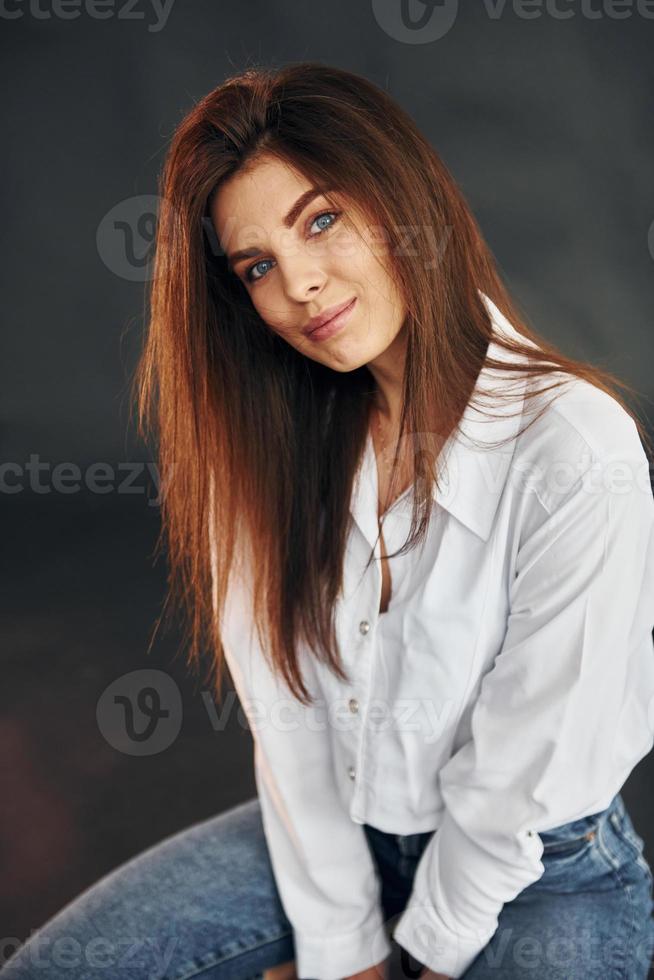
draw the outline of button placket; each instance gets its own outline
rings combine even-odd
[[[359,708],[359,701],[353,697],[348,700],[348,709],[353,714],[358,714]],[[366,635],[370,629],[370,623],[366,620],[362,620],[359,624],[359,631],[362,635]],[[356,771],[354,766],[350,765],[347,771],[350,779],[355,781],[356,775]]]
[[[366,692],[366,705],[370,699],[374,672],[374,645],[370,646],[369,638],[367,654],[368,658],[367,673],[363,688]],[[367,735],[364,722],[365,718],[365,704],[362,713],[362,723],[359,729],[359,743],[357,757],[359,771],[363,772],[367,747],[365,739]],[[372,637],[371,630],[371,621],[364,619],[359,622],[359,631],[361,635]],[[354,714],[359,714],[360,706],[359,701],[354,697],[349,699],[348,704],[349,710]],[[351,779],[355,779],[356,771],[352,765],[347,769]],[[362,782],[359,778],[357,787],[355,791],[355,799],[357,793],[362,787]]]
[[[357,698],[350,698],[348,702],[348,708],[351,713],[357,714],[359,709],[359,704]],[[354,780],[356,776],[356,770],[351,764],[348,768],[348,775],[350,779]]]

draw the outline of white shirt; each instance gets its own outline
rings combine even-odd
[[[378,560],[363,571],[377,533],[377,471],[370,435],[353,492],[342,596],[337,607],[337,637],[350,684],[341,683],[301,647],[302,674],[318,703],[305,709],[267,666],[253,629],[247,575],[231,586],[222,626],[227,663],[254,738],[255,775],[266,838],[281,899],[294,931],[297,977],[338,980],[380,962],[390,951],[380,904],[380,883],[361,824],[398,835],[436,830],[419,862],[409,901],[392,934],[425,967],[458,978],[493,936],[502,907],[543,874],[541,832],[604,809],[654,743],[654,507],[647,460],[634,423],[614,399],[588,383],[566,376],[571,381],[531,429],[494,451],[482,446],[514,435],[525,423],[515,403],[481,402],[482,410],[503,413],[499,421],[489,421],[469,403],[462,423],[463,433],[482,444],[481,452],[457,433],[447,446],[447,483],[434,493],[433,515],[425,547],[388,560],[393,587],[388,611],[380,616],[381,570]],[[404,544],[409,526],[411,489],[385,513],[383,527],[387,554]],[[517,333],[485,295],[495,330]],[[475,398],[502,374],[484,367],[478,379]],[[507,355],[492,342],[488,353],[503,360]]]

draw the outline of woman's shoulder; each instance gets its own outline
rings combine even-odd
[[[543,412],[518,440],[524,450],[532,444],[547,452],[569,449],[584,449],[598,459],[609,457],[615,453],[628,454],[634,452],[638,455],[643,451],[636,423],[627,410],[609,393],[585,380],[563,372],[548,376],[562,382],[561,386],[533,399],[536,409],[545,406]],[[528,397],[525,401],[524,421],[537,414],[530,404],[532,400]]]
[[[525,401],[521,432],[516,441],[514,457],[514,469],[529,471],[532,483],[536,482],[542,501],[553,506],[560,498],[561,485],[572,486],[588,472],[623,466],[649,466],[635,421],[626,409],[609,393],[585,380],[563,372],[547,378],[547,385],[560,380],[562,386]],[[536,390],[546,387],[541,379],[537,379]],[[528,424],[532,416],[536,419]]]

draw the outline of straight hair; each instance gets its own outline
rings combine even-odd
[[[208,208],[224,181],[271,156],[291,165],[315,185],[338,191],[360,208],[375,228],[383,229],[390,270],[406,303],[406,353],[399,438],[395,448],[395,465],[405,433],[420,433],[420,451],[413,454],[414,493],[411,530],[401,552],[417,545],[427,534],[434,486],[439,487],[440,450],[457,428],[483,366],[548,383],[524,392],[525,400],[559,389],[573,377],[604,390],[628,412],[651,456],[652,447],[644,426],[616,389],[635,390],[609,372],[565,356],[530,327],[508,294],[489,248],[454,178],[408,114],[384,91],[355,73],[306,61],[279,68],[254,67],[227,79],[196,104],[174,132],[159,180],[160,201],[146,335],[133,381],[140,435],[152,443],[161,481],[161,527],[155,553],[166,547],[170,572],[162,615],[181,609],[188,664],[196,668],[208,649],[208,679],[220,700],[225,662],[221,626],[235,557],[252,570],[253,619],[268,663],[303,705],[314,701],[302,678],[297,652],[300,641],[337,676],[347,682],[336,639],[335,608],[341,590],[353,484],[369,430],[376,383],[366,365],[343,374],[305,357],[276,334],[258,315],[241,280],[230,270],[211,226]],[[525,341],[491,338],[514,359],[495,361],[487,355],[493,325],[480,294],[487,295]],[[546,404],[519,434],[543,414]]]

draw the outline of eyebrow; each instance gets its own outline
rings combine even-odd
[[[323,187],[314,186],[305,191],[295,202],[291,207],[283,219],[284,226],[289,229],[294,225],[300,215],[309,204],[317,197],[329,191]],[[236,251],[228,255],[228,262],[230,270],[233,271],[234,265],[243,259],[255,257],[264,253],[258,248],[253,246],[246,249]]]

